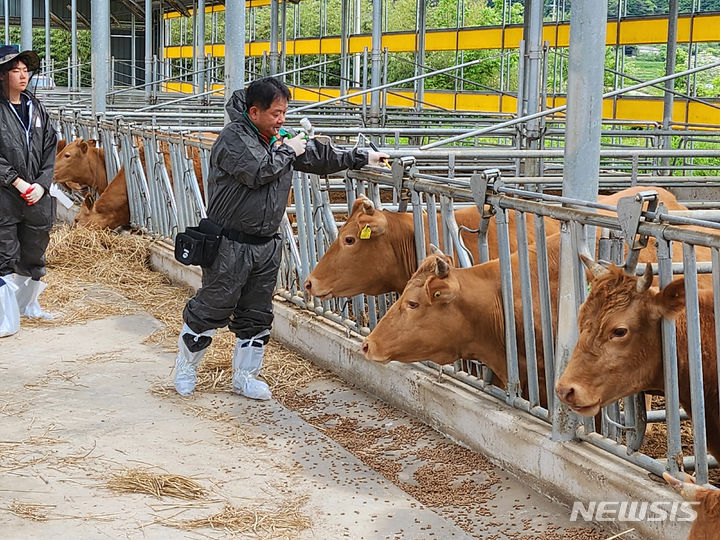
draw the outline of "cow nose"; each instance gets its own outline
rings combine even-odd
[[[558,396],[562,401],[566,403],[570,403],[574,400],[575,392],[573,387],[569,385],[563,385],[559,383],[556,386],[556,392]]]
[[[308,293],[312,291],[312,282],[310,278],[307,278],[304,283],[304,287]]]

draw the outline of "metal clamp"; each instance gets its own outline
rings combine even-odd
[[[642,219],[643,207],[647,201],[648,205],[645,211],[650,212],[655,212],[657,208],[659,200],[657,191],[648,190],[639,192],[633,196],[621,198],[618,202],[617,207],[618,218],[624,237],[626,243],[630,249],[624,267],[625,271],[629,273],[633,273],[637,264],[640,250],[646,247],[648,243],[648,236],[638,234],[639,225]]]
[[[391,166],[391,174],[395,190],[399,194],[400,198],[398,209],[399,212],[406,212],[410,196],[409,191],[403,184],[407,168],[414,167],[416,161],[414,157],[410,156],[405,156],[394,159]]]
[[[472,196],[479,211],[483,218],[490,217],[494,212],[487,214],[485,207],[487,196],[487,190],[490,189],[495,193],[502,184],[501,173],[498,168],[493,168],[484,170],[480,173],[475,173],[471,176],[470,183]]]

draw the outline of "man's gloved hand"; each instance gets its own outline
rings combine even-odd
[[[390,157],[387,153],[371,150],[369,150],[368,155],[368,166],[389,166],[386,160]]]
[[[302,132],[292,138],[284,140],[284,143],[292,148],[296,155],[296,156],[300,156],[305,152],[307,143],[306,135]]]
[[[45,189],[41,185],[37,183],[33,183],[30,187],[28,191],[26,191],[23,197],[27,202],[28,205],[32,205],[38,202],[45,193]]]

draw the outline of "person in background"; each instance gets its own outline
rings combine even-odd
[[[359,169],[366,165],[378,166],[389,155],[379,152],[356,149],[342,150],[314,139],[308,141],[303,133],[290,137],[282,130],[290,96],[288,88],[279,80],[269,77],[254,81],[245,89],[234,92],[226,107],[230,120],[212,146],[208,182],[209,199],[207,218],[222,231],[218,254],[211,266],[202,268],[202,286],[187,303],[183,313],[184,324],[178,342],[174,384],[179,395],[190,395],[194,390],[198,368],[216,329],[226,326],[237,336],[232,363],[234,392],[255,399],[271,399],[268,384],[255,378],[260,370],[273,319],[272,298],[281,259],[281,240],[278,230],[286,208],[294,170],[324,175],[347,169]]]
[[[20,52],[16,45],[1,45],[0,51],[0,336],[13,334],[20,328],[18,315],[39,318],[51,318],[50,314],[43,311],[36,300],[46,285],[39,280],[45,275],[45,251],[49,242],[49,233],[54,221],[54,206],[49,194],[55,163],[57,137],[45,107],[27,89],[31,76],[41,66],[37,53],[29,50]],[[7,323],[17,319],[17,324]]]

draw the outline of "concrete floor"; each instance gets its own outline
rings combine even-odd
[[[234,532],[243,537],[316,539],[579,538],[594,540],[612,536],[599,530],[581,529],[568,521],[570,510],[546,499],[488,462],[482,455],[466,450],[399,411],[326,373],[277,401],[255,402],[228,392],[199,392],[187,399],[162,390],[170,381],[174,356],[142,341],[162,324],[146,313],[105,318],[68,326],[24,326],[18,334],[0,340],[0,491],[0,530],[3,538],[221,538],[233,536],[233,531],[205,527],[189,529],[187,521],[212,516],[228,505],[251,510],[260,518],[253,528]],[[107,488],[109,479],[134,467],[192,478],[208,490],[207,496],[193,501],[142,494],[118,493]],[[279,518],[291,515],[295,518],[284,525]]]

